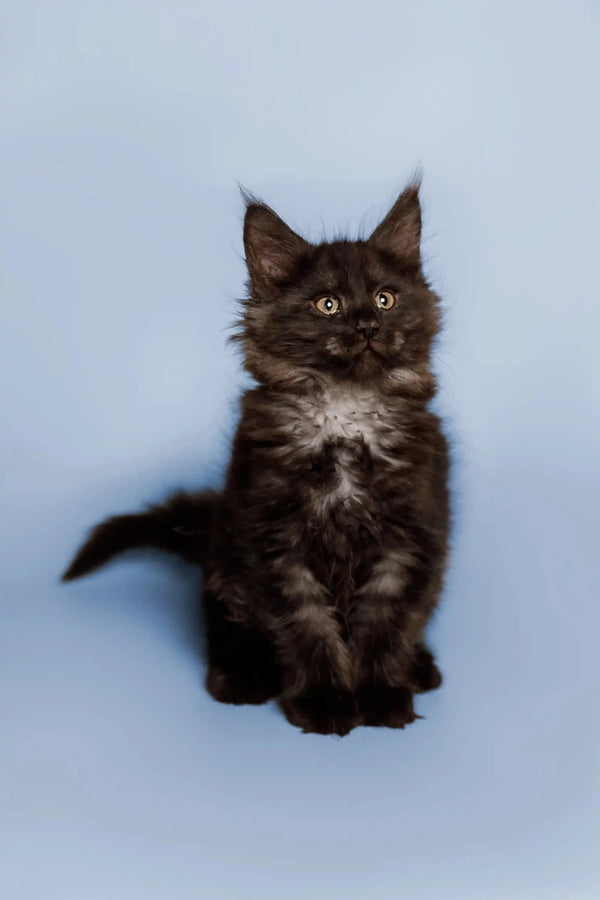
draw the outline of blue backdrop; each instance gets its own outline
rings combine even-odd
[[[315,2],[152,0],[25,0],[2,6],[0,76],[2,88],[0,249],[2,412],[1,620],[0,893],[9,900],[469,900],[586,900],[598,896],[598,634],[599,403],[597,250],[599,205],[598,6],[592,0],[477,2]],[[168,562],[121,561],[83,582],[59,587],[58,576],[87,527],[107,514],[137,508],[175,488],[218,480],[226,459],[242,379],[237,358],[224,344],[244,279],[239,180],[310,238],[373,227],[418,164],[423,167],[426,271],[444,299],[447,326],[435,356],[441,385],[439,406],[454,437],[455,530],[447,591],[431,635],[447,680],[442,691],[417,701],[424,719],[402,733],[363,728],[342,739],[300,735],[270,707],[238,709],[217,705],[204,693],[194,631],[197,573]]]

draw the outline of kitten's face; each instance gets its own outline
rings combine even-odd
[[[251,203],[247,210],[245,230],[246,253],[250,277],[250,296],[246,303],[242,335],[247,367],[259,381],[292,381],[303,373],[312,372],[361,381],[377,381],[428,361],[430,345],[438,326],[437,299],[428,288],[421,274],[419,259],[420,213],[417,188],[412,186],[403,193],[388,216],[367,241],[338,241],[316,245],[309,244],[288,228],[267,206]]]

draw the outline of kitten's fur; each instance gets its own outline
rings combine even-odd
[[[230,703],[261,703],[275,696],[289,721],[308,732],[345,734],[358,724],[401,727],[414,720],[413,693],[438,688],[442,678],[424,641],[424,629],[440,597],[447,548],[448,522],[448,452],[438,418],[427,408],[436,388],[430,366],[430,348],[439,326],[438,299],[425,282],[420,263],[421,217],[417,183],[410,184],[368,240],[310,244],[291,230],[269,207],[248,197],[244,234],[250,288],[236,338],[242,345],[246,367],[258,384],[242,397],[241,415],[223,492],[180,494],[142,514],[114,517],[96,527],[63,577],[68,581],[93,570],[124,549],[146,545],[174,552],[202,565],[205,574],[204,607],[209,663],[206,686],[214,699]],[[342,306],[334,315],[323,315],[313,302],[324,295],[336,298]],[[384,288],[397,297],[393,309],[376,308],[375,299]]]

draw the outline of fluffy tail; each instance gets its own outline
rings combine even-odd
[[[155,548],[176,554],[193,563],[203,565],[206,558],[211,531],[220,496],[216,491],[204,491],[196,494],[178,493],[162,504],[153,506],[143,513],[121,515],[109,518],[95,527],[86,541],[77,552],[72,562],[62,576],[62,581],[70,581],[92,572],[123,551],[136,548]]]

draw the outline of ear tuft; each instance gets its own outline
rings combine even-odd
[[[243,189],[242,195],[247,205],[244,226],[244,243],[247,265],[251,279],[266,285],[284,281],[291,275],[300,257],[311,245],[298,235],[267,205],[258,201]]]
[[[369,238],[369,241],[398,258],[416,266],[420,266],[421,214],[421,210],[419,196],[420,178],[415,178],[400,195],[387,215]]]

